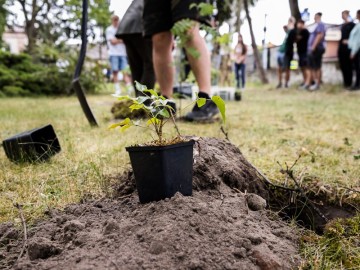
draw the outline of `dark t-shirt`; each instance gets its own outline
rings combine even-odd
[[[355,25],[355,23],[351,22],[347,23],[346,23],[341,26],[341,38],[339,42],[339,51],[342,50],[348,50],[348,46],[347,44],[343,44],[342,40],[348,40],[351,32]]]
[[[297,45],[297,50],[298,54],[303,54],[307,53],[307,46],[310,33],[309,32],[307,29],[302,29],[297,31],[296,41]]]
[[[294,49],[293,46],[293,45],[295,41],[296,35],[296,31],[295,29],[291,29],[288,33],[285,46],[285,55],[290,56],[292,59]]]
[[[116,35],[117,38],[122,38],[126,35],[133,34],[142,34],[143,30],[142,16],[144,7],[144,1],[142,0],[134,0],[125,13],[121,21],[120,22]]]

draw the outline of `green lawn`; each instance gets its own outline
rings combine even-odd
[[[48,163],[17,165],[12,163],[6,158],[4,151],[0,151],[0,222],[9,220],[19,222],[17,211],[13,206],[14,202],[22,204],[25,216],[30,220],[41,215],[47,207],[62,207],[70,203],[75,202],[88,195],[101,196],[111,191],[111,176],[116,176],[129,166],[129,160],[124,147],[149,138],[150,132],[142,129],[131,129],[123,133],[107,130],[111,117],[110,109],[114,99],[109,94],[89,96],[89,101],[99,123],[100,128],[90,128],[75,97],[49,98],[0,98],[0,140],[25,130],[51,123],[54,127],[62,147],[62,152],[54,157]],[[360,145],[360,93],[345,92],[335,87],[329,86],[314,94],[293,89],[279,91],[262,87],[253,87],[245,92],[242,102],[227,102],[227,127],[231,141],[240,148],[246,157],[272,180],[282,182],[285,178],[279,171],[278,162],[292,164],[299,154],[303,155],[296,167],[297,172],[305,168],[308,176],[333,185],[360,185]],[[210,124],[196,124],[180,122],[179,126],[183,134],[224,138],[218,123]],[[173,128],[167,128],[168,135],[175,134]]]

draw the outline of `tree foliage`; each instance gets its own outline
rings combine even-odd
[[[29,41],[28,46],[28,51],[33,55],[37,43],[41,43],[52,44],[72,38],[76,38],[80,36],[82,1],[74,0],[5,0],[8,6],[19,4],[22,14],[25,19],[24,25],[25,31]],[[101,0],[89,0],[89,11],[88,36],[95,38],[95,28],[100,27],[104,28],[110,20],[109,1]],[[12,21],[13,26],[17,23],[23,23],[15,20]]]
[[[5,96],[32,96],[45,95],[50,96],[71,94],[70,86],[75,68],[77,57],[76,53],[66,52],[67,48],[56,48],[44,45],[37,47],[32,56],[28,54],[22,53],[18,55],[0,51],[0,97]],[[102,80],[103,76],[99,65],[89,65],[84,68],[81,79],[81,83],[88,92],[93,93],[96,91],[97,87]]]

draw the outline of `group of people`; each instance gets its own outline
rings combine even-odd
[[[112,72],[116,94],[120,94],[119,71],[129,64],[132,76],[132,81],[138,81],[150,88],[154,88],[155,80],[159,84],[162,96],[172,99],[175,70],[173,66],[172,52],[174,45],[174,38],[170,30],[177,21],[187,18],[196,22],[188,34],[192,37],[187,41],[186,48],[194,48],[200,55],[196,58],[191,54],[187,54],[187,59],[199,87],[199,96],[207,99],[206,105],[200,108],[195,106],[185,118],[190,121],[208,120],[218,113],[217,106],[210,100],[211,76],[211,64],[210,55],[204,39],[199,34],[199,23],[211,24],[209,18],[200,15],[198,10],[189,6],[194,3],[198,4],[203,0],[191,0],[175,1],[163,0],[159,1],[151,0],[134,0],[126,12],[121,22],[118,16],[112,16],[112,25],[107,28],[106,33]],[[319,89],[322,79],[322,57],[325,51],[325,35],[326,28],[321,19],[322,15],[319,11],[314,18],[315,22],[310,31],[305,27],[305,22],[301,19],[296,21],[292,16],[284,28],[286,37],[278,50],[278,88],[289,86],[291,62],[293,58],[295,43],[303,78],[302,89],[315,90]],[[342,16],[344,23],[341,27],[341,38],[338,51],[339,61],[344,80],[344,85],[347,89],[356,90],[360,89],[360,23],[356,24],[351,20],[349,11],[343,11]],[[236,83],[237,88],[245,88],[245,64],[247,49],[240,34],[233,55]],[[131,84],[131,80],[124,75],[124,80],[127,85]],[[356,81],[352,84],[354,68],[356,72]],[[360,9],[357,13],[357,18],[360,22]]]
[[[291,17],[284,29],[286,35],[282,44],[279,48],[277,57],[278,65],[278,84],[276,88],[289,87],[291,61],[293,60],[294,50],[294,43],[296,45],[299,62],[303,77],[303,82],[300,87],[307,90],[318,90],[322,81],[322,73],[321,69],[322,63],[322,57],[325,52],[326,47],[325,40],[326,28],[321,19],[322,13],[315,13],[314,22],[311,33],[305,26],[305,22],[301,19],[296,22],[295,18]],[[357,18],[359,22],[356,26],[350,16],[350,12],[346,10],[342,12],[342,17],[344,21],[341,27],[341,38],[339,42],[338,53],[339,62],[343,77],[343,84],[346,89],[351,90],[360,90],[360,10],[357,11]],[[356,76],[355,83],[353,83],[353,73],[354,69]],[[285,72],[284,85],[283,82],[283,75]]]
[[[205,41],[201,36],[199,32],[199,23],[211,24],[207,16],[201,16],[199,11],[195,8],[189,8],[193,3],[198,4],[202,2],[201,0],[184,0],[180,1],[158,0],[134,0],[126,12],[121,22],[116,24],[117,16],[113,16],[112,20],[112,25],[106,30],[108,46],[110,48],[125,46],[133,81],[137,81],[145,85],[150,89],[154,87],[155,80],[157,81],[160,87],[163,96],[171,100],[173,93],[174,74],[175,72],[173,64],[172,53],[174,45],[174,38],[170,30],[177,21],[185,18],[190,19],[196,22],[188,33],[191,37],[187,42],[186,47],[194,49],[198,52],[198,57],[194,57],[192,54],[188,53],[187,58],[197,82],[199,89],[198,97],[207,99],[205,105],[201,107],[196,106],[185,116],[185,120],[192,121],[205,121],[211,119],[219,112],[214,102],[210,99],[211,81],[211,68],[210,55],[207,49]],[[112,50],[109,49],[112,72],[116,83],[118,73],[123,67],[124,62],[121,54],[112,55]],[[174,101],[171,105],[176,110]],[[117,93],[118,86],[115,85]],[[136,92],[137,96],[141,93]]]

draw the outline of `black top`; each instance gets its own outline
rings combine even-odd
[[[285,50],[285,54],[292,57],[293,55],[294,50],[293,45],[295,41],[296,35],[296,29],[291,29],[288,33],[286,40]]]
[[[305,29],[298,30],[297,33],[296,40],[297,46],[297,50],[298,54],[302,54],[307,53],[307,48],[309,36],[310,34],[308,30],[304,28]]]
[[[125,35],[130,34],[142,34],[143,32],[143,26],[142,17],[144,6],[144,0],[133,0],[133,1],[127,10],[122,19],[120,22],[116,35],[117,38],[121,38]]]
[[[351,32],[355,25],[355,23],[351,22],[347,22],[349,23],[344,23],[341,27],[341,38],[339,42],[339,50],[346,49],[344,50],[348,50],[348,46],[347,44],[343,44],[343,40],[348,40]]]

